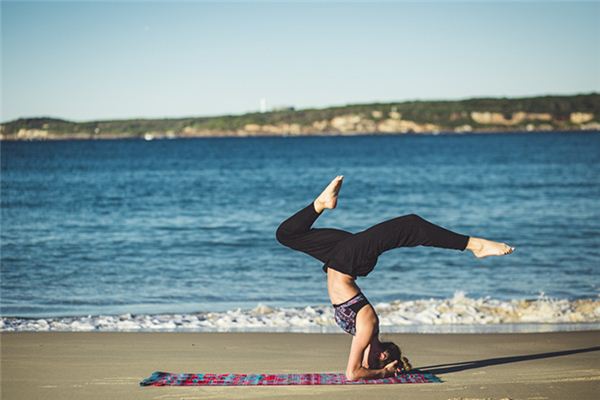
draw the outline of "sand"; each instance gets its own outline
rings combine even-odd
[[[342,334],[244,333],[1,333],[1,381],[2,399],[210,399],[218,398],[239,399],[271,398],[309,399],[526,399],[533,400],[556,399],[600,399],[600,331],[576,332],[525,334],[391,334],[382,336],[397,342],[416,367],[436,373],[444,383],[388,385],[332,386],[228,387],[139,387],[138,382],[156,370],[176,372],[251,373],[328,372],[344,370],[351,338]]]

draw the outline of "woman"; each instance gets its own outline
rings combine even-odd
[[[375,266],[378,256],[388,250],[400,247],[429,246],[460,250],[468,249],[478,258],[510,254],[515,249],[505,244],[459,234],[433,224],[414,214],[399,217],[377,224],[366,230],[354,234],[342,230],[327,228],[310,228],[325,209],[335,209],[344,176],[337,176],[314,201],[283,222],[276,231],[277,241],[288,247],[308,254],[324,262],[323,271],[327,273],[327,283],[329,296],[335,310],[335,322],[345,331],[353,336],[349,358],[346,370],[346,376],[349,380],[390,377],[400,370],[409,370],[411,366],[395,344],[379,341],[379,321],[374,309],[360,290],[355,281],[357,276],[366,276]]]

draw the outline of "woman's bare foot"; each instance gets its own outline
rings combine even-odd
[[[342,186],[343,176],[339,175],[341,176],[336,176],[324,190],[317,198],[314,202],[314,208],[317,213],[321,213],[325,208],[332,209],[336,207],[337,203],[338,194]]]
[[[490,256],[500,256],[512,253],[514,250],[514,248],[504,243],[496,242],[480,238],[470,237],[467,245],[467,249],[471,250],[477,258],[484,258]]]

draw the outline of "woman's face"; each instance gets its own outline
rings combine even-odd
[[[367,368],[372,369],[378,369],[377,365],[381,363],[376,361],[384,362],[384,360],[389,359],[389,354],[386,350],[382,352],[379,352],[375,350],[372,351],[373,347],[369,346],[365,351],[364,357],[363,359],[367,360]]]

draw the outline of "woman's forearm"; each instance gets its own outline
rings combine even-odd
[[[373,379],[384,378],[388,376],[386,369],[368,369],[360,366],[360,368],[349,373],[347,371],[346,376],[348,380],[369,379]]]

